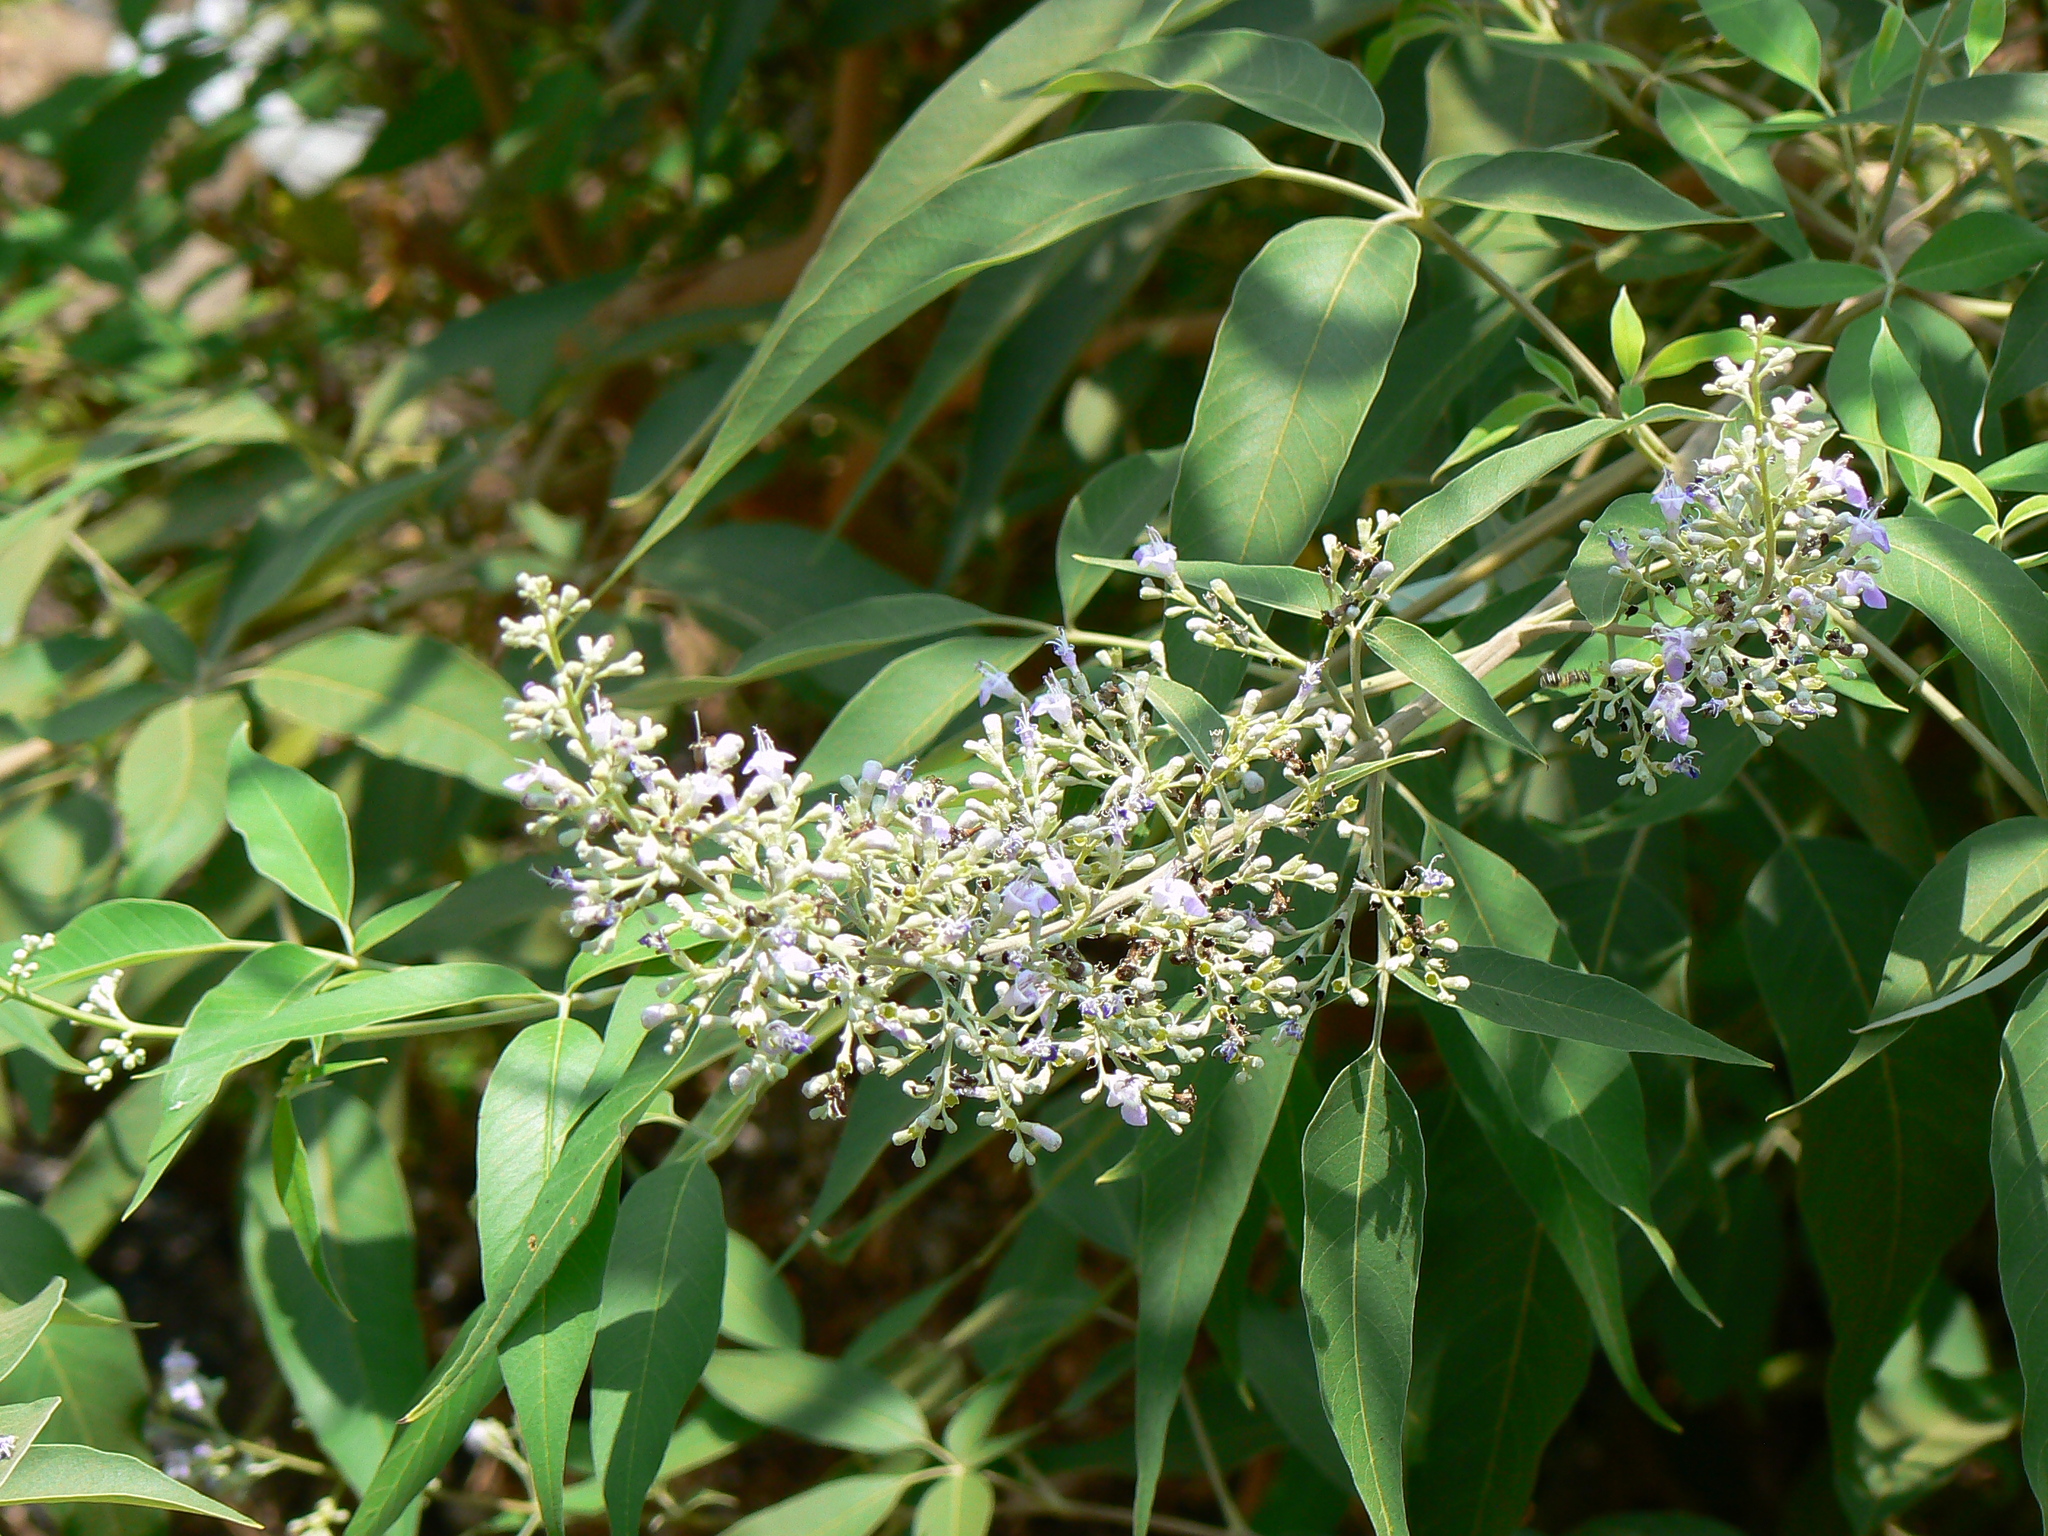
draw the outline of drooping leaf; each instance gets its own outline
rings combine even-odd
[[[252,1143],[242,1182],[241,1256],[252,1299],[273,1359],[291,1389],[296,1409],[325,1454],[358,1492],[365,1489],[390,1444],[397,1418],[407,1408],[426,1373],[425,1348],[413,1296],[415,1261],[410,1199],[397,1156],[369,1106],[343,1080],[289,1102],[304,1133],[305,1196],[311,1234],[294,1233],[298,1222],[276,1187],[266,1146]],[[310,1267],[304,1252],[309,1237],[321,1261]]]
[[[1375,653],[1401,671],[1446,709],[1511,749],[1540,760],[1540,755],[1492,696],[1488,688],[1434,638],[1425,631],[1396,618],[1383,617],[1365,632],[1366,643]]]
[[[1280,1108],[1297,1054],[1275,1031],[1263,1038],[1264,1065],[1247,1084],[1234,1083],[1234,1067],[1213,1057],[1188,1076],[1201,1109],[1179,1137],[1150,1142],[1138,1168],[1143,1190],[1138,1251],[1139,1317],[1136,1364],[1137,1528],[1146,1526],[1163,1464],[1167,1432],[1202,1317],[1206,1312]]]
[[[1267,163],[1241,136],[1214,124],[1169,122],[1062,137],[960,177],[884,228],[866,231],[842,253],[826,246],[733,391],[728,411],[689,482],[656,518],[623,563],[629,565],[678,525],[709,486],[817,387],[872,341],[920,307],[981,269],[1037,251],[1081,228],[1138,206],[1259,174]],[[843,209],[836,233],[852,233]]]
[[[346,929],[354,899],[353,849],[346,813],[335,793],[312,777],[253,750],[245,723],[232,738],[228,751],[226,818],[243,838],[253,868],[310,908],[329,916]]]
[[[1633,231],[1741,221],[1709,213],[1662,185],[1636,166],[1622,161],[1561,150],[1514,150],[1485,158],[1462,157],[1435,165],[1417,187],[1423,196],[1476,207],[1556,218],[1610,230]]]
[[[491,1311],[488,1303],[470,1316],[427,1381],[427,1396],[400,1422],[390,1446],[362,1494],[348,1529],[355,1536],[379,1536],[405,1517],[418,1495],[446,1466],[476,1418],[500,1389],[501,1379],[494,1350],[486,1354],[473,1346],[480,1333],[490,1325]]]
[[[1392,1535],[1409,1531],[1402,1475],[1404,1418],[1411,1370],[1414,1314],[1425,1183],[1424,1148],[1413,1106],[1380,1051],[1368,1051],[1336,1078],[1310,1126],[1303,1147],[1305,1230],[1302,1264],[1302,1291],[1325,1409],[1376,1530]]]
[[[0,1498],[4,1498],[5,1484],[27,1453],[33,1446],[62,1400],[54,1396],[27,1403],[0,1405],[0,1444],[6,1447],[9,1454],[0,1460]]]
[[[1835,1346],[1828,1370],[1827,1395],[1837,1489],[1854,1523],[1869,1523],[1891,1508],[1886,1465],[1856,1434],[1857,1421],[1884,1361],[1949,1247],[1973,1224],[1988,1192],[1984,1150],[1995,1076],[1996,1034],[1980,1005],[1965,1004],[1941,1031],[1915,1032],[1801,1110],[1800,1208],[1827,1295]],[[1879,986],[1887,922],[1904,907],[1911,883],[1902,868],[1866,845],[1802,838],[1781,846],[1752,882],[1743,919],[1745,946],[1770,1019],[1784,1046],[1796,1091],[1807,1094],[1826,1080],[1848,1051],[1849,1032],[1867,1018]]]
[[[263,706],[322,731],[353,737],[378,754],[464,779],[493,794],[505,794],[504,780],[520,769],[506,736],[502,713],[507,688],[501,678],[473,656],[433,637],[386,635],[347,628],[304,642],[264,665],[253,678],[254,694]]]
[[[605,1269],[596,1340],[591,1359],[591,1443],[615,1536],[637,1531],[642,1507],[686,1401],[712,1353],[718,1331],[726,1249],[723,1207],[717,1177],[702,1157],[685,1155],[672,1158],[634,1183],[621,1204]]]
[[[1044,90],[1058,92],[1153,88],[1211,94],[1309,132],[1369,149],[1378,147],[1384,117],[1376,92],[1357,68],[1301,39],[1236,27],[1181,34],[1119,49],[1050,81]]]
[[[1293,225],[1270,242],[1241,274],[1213,350],[1173,494],[1171,531],[1183,556],[1251,564],[1290,564],[1315,529],[1381,382],[1413,290],[1420,245],[1406,228],[1350,219],[1315,219]]]
[[[165,1475],[154,1466],[135,1457],[86,1446],[39,1441],[28,1448],[0,1491],[0,1505],[89,1503],[122,1505],[177,1511],[259,1529],[262,1523]]]
[[[530,1024],[504,1048],[492,1070],[478,1111],[475,1216],[486,1294],[496,1294],[504,1283],[501,1271],[516,1249],[517,1231],[554,1164],[573,1125],[592,1100],[588,1085],[604,1045],[589,1027],[572,1019],[554,1019]]]
[[[27,1354],[56,1315],[64,1297],[66,1282],[62,1276],[52,1276],[40,1291],[18,1304],[0,1310],[0,1380],[8,1376]]]
[[[930,1442],[930,1431],[914,1399],[883,1376],[863,1366],[792,1350],[725,1350],[714,1352],[702,1375],[706,1391],[722,1405],[743,1417],[819,1444],[857,1452],[884,1454]]]
[[[1985,969],[2048,912],[2048,820],[2016,816],[1984,827],[1964,838],[1913,890],[1892,936],[1871,1018],[1880,1021],[1953,993]]]
[[[876,760],[893,767],[907,761],[937,739],[951,721],[974,702],[982,684],[979,662],[1005,673],[1019,665],[1044,643],[1037,637],[957,637],[924,646],[892,661],[838,713],[804,760],[802,770],[828,786],[846,773],[858,776],[865,761]]]
[[[1902,518],[1888,522],[1892,546],[1878,578],[1885,591],[1924,613],[1970,661],[2013,716],[2030,751],[2036,780],[2048,774],[2048,596],[2004,553],[1950,525],[1932,518]]]
[[[241,698],[231,691],[194,698],[180,698],[147,715],[127,744],[115,773],[115,795],[128,845],[118,888],[123,896],[160,896],[209,852],[225,828],[227,761],[231,740],[247,719]]]

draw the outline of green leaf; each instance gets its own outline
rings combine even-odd
[[[394,636],[346,628],[303,643],[257,670],[252,682],[261,705],[321,731],[353,737],[378,754],[466,780],[494,794],[507,794],[503,781],[520,767],[508,744],[502,712],[508,685],[478,659],[441,640],[422,635]]]
[[[159,896],[206,856],[225,829],[227,760],[230,743],[247,718],[240,696],[231,691],[194,698],[181,698],[159,708],[144,719],[124,748],[115,773],[115,798],[126,836],[124,867],[117,888],[123,896]]]
[[[1211,94],[1305,131],[1368,149],[1377,149],[1384,121],[1380,102],[1370,83],[1352,64],[1333,57],[1302,39],[1243,29],[1225,28],[1184,34],[1115,50],[1047,83],[1046,93],[1153,88]]]
[[[826,610],[768,638],[742,655],[725,676],[659,679],[637,685],[621,696],[621,703],[634,708],[648,708],[702,696],[880,648],[1005,620],[984,608],[942,594],[920,592],[867,598]]]
[[[2037,1410],[2048,1397],[2048,1280],[2048,1157],[2048,1015],[2048,979],[2037,979],[2022,997],[2005,1026],[2001,1051],[2001,1080],[1992,1116],[1991,1155],[2001,1287],[2031,1412],[2022,1418],[2021,1451],[2028,1478],[2039,1498],[2048,1493],[2048,1417]]]
[[[1328,217],[1296,223],[1269,242],[1240,275],[1210,359],[1173,495],[1172,534],[1184,557],[1254,564],[1290,564],[1320,522],[1330,494],[1379,387],[1413,290],[1420,245],[1405,227]]]
[[[1775,308],[1807,309],[1844,302],[1885,287],[1885,277],[1873,268],[1850,262],[1810,259],[1791,261],[1746,277],[1724,280],[1716,284],[1744,298]]]
[[[1204,767],[1213,765],[1218,736],[1228,728],[1223,717],[1199,692],[1167,678],[1154,678],[1147,684],[1146,699],[1167,721]]]
[[[503,1288],[503,1269],[517,1250],[518,1230],[555,1163],[574,1123],[596,1098],[589,1086],[604,1044],[587,1025],[565,1018],[530,1024],[505,1047],[494,1066],[478,1112],[475,1218],[486,1295],[497,1295]]]
[[[89,1270],[67,1247],[60,1232],[38,1209],[11,1193],[0,1192],[0,1297],[26,1299],[40,1295],[53,1277],[67,1282],[58,1325],[44,1330],[0,1382],[0,1402],[21,1402],[56,1396],[63,1399],[46,1432],[63,1441],[87,1441],[111,1450],[147,1454],[137,1431],[150,1388],[133,1335],[126,1327],[63,1327],[62,1318],[72,1307],[125,1324],[128,1316],[119,1293]]]
[[[1775,742],[1839,803],[1872,843],[1916,873],[1924,873],[1935,861],[1933,838],[1918,791],[1886,743],[1882,732],[1865,711],[1845,706],[1832,721],[1815,722],[1805,729],[1780,735]]]
[[[301,1255],[319,1287],[347,1322],[353,1320],[329,1273],[322,1247],[320,1215],[315,1207],[308,1161],[289,1098],[280,1098],[273,1112],[271,1124],[271,1161],[274,1192]]]
[[[1907,358],[1887,319],[1881,322],[1870,352],[1870,383],[1876,412],[1878,435],[1884,446],[1897,451],[1891,455],[1893,468],[1917,498],[1926,498],[1931,476],[1926,462],[1940,454],[1942,436],[1939,414],[1912,361]]]
[[[0,1502],[4,1502],[5,1484],[35,1442],[61,1402],[61,1398],[49,1397],[29,1403],[0,1405],[0,1443],[8,1448],[8,1456],[0,1459]]]
[[[1645,341],[1643,324],[1632,303],[1624,286],[1618,293],[1610,312],[1609,328],[1611,349],[1618,370],[1624,379],[1634,378],[1640,367]]]
[[[250,746],[246,722],[235,734],[228,749],[227,820],[243,838],[251,864],[260,873],[308,907],[333,918],[346,934],[354,899],[353,850],[346,813],[334,792],[308,775],[257,752]]]
[[[285,1008],[309,998],[333,970],[333,963],[298,945],[278,944],[256,951],[196,1003],[158,1079],[162,1095],[162,1111],[149,1144],[145,1169],[125,1213],[133,1215],[197,1128],[228,1075],[268,1054],[275,1046],[261,1043],[249,1048],[212,1052],[201,1050],[209,1039],[226,1040],[247,1033],[262,1037],[264,1024]]]
[[[1665,521],[1651,496],[1636,492],[1610,504],[1584,536],[1567,572],[1567,586],[1582,616],[1595,625],[1611,624],[1617,617],[1630,580],[1614,570],[1615,556],[1607,535],[1617,534],[1636,544],[1642,531],[1664,528]]]
[[[523,1316],[500,1345],[498,1363],[517,1417],[521,1442],[529,1460],[544,1526],[558,1536],[565,1526],[564,1478],[574,1410],[595,1344],[607,1256],[615,1232],[618,1203],[615,1184],[606,1187],[585,1228]]]
[[[2016,816],[1984,827],[1964,838],[1914,889],[1893,933],[1870,1018],[1877,1022],[1948,996],[1977,976],[2048,912],[2048,820]]]
[[[2017,722],[2031,753],[2036,779],[2048,774],[2048,597],[2006,554],[1935,518],[1901,518],[1888,522],[1892,543],[1879,578],[1886,592],[1924,613],[1976,668]]]
[[[1819,97],[1823,42],[1811,16],[1797,0],[1702,0],[1702,9],[1715,31],[1734,49],[1815,96]]]
[[[1551,471],[1623,429],[1620,422],[1605,418],[1577,424],[1506,448],[1477,463],[1449,483],[1407,508],[1387,539],[1383,556],[1397,567],[1394,582],[1409,580],[1428,559]]]
[[[1887,1512],[1884,1464],[1872,1461],[1855,1428],[1882,1364],[1948,1249],[1974,1225],[1986,1195],[1986,1117],[1993,1093],[1996,1034],[1980,1005],[1964,1005],[1969,1011],[1943,1032],[1919,1031],[1803,1108],[1800,1122],[1799,1199],[1806,1232],[1824,1284],[1836,1344],[1826,1383],[1837,1487],[1854,1524],[1865,1527]],[[1907,898],[1911,877],[1868,845],[1802,838],[1786,844],[1764,865],[1749,889],[1743,920],[1744,943],[1766,1010],[1785,1050],[1796,1092],[1810,1094],[1842,1063],[1853,1029],[1869,1016],[1884,959],[1884,932]]]
[[[1483,683],[1426,631],[1393,617],[1381,617],[1365,634],[1365,642],[1374,653],[1398,669],[1441,705],[1497,741],[1540,762],[1541,756],[1498,704]]]
[[[1938,292],[1968,292],[1999,284],[2037,265],[2048,253],[2048,233],[2033,223],[2003,210],[1981,209],[1964,214],[1942,226],[1908,258],[1899,273],[1900,281]]]
[[[78,1445],[38,1442],[27,1450],[0,1490],[0,1505],[33,1504],[100,1503],[172,1510],[260,1529],[261,1523],[166,1476],[148,1463],[134,1457]]]
[[[801,1350],[803,1343],[803,1317],[793,1295],[760,1249],[740,1233],[728,1231],[719,1333],[730,1340],[757,1348]]]
[[[1379,1050],[1358,1057],[1333,1083],[1309,1128],[1303,1146],[1305,1225],[1301,1285],[1323,1402],[1376,1531],[1401,1536],[1409,1529],[1402,1479],[1404,1414],[1412,1363],[1412,1340],[1425,1181],[1424,1147],[1414,1108]]]
[[[1210,123],[1168,123],[1116,128],[1059,138],[960,177],[886,228],[862,233],[857,250],[822,250],[734,390],[728,411],[691,478],[651,524],[620,567],[625,569],[681,522],[708,488],[795,408],[865,347],[916,310],[979,270],[1037,251],[1079,229],[1141,205],[1258,175],[1268,164],[1240,135]],[[844,209],[834,233],[853,234]]]
[[[831,1480],[743,1518],[724,1529],[731,1536],[868,1536],[882,1525],[914,1482],[901,1473],[866,1473]]]
[[[1739,106],[1665,79],[1657,89],[1656,118],[1672,148],[1692,164],[1717,196],[1734,210],[1757,222],[1758,229],[1796,259],[1811,256],[1811,249],[1793,214],[1789,196],[1772,160],[1767,144],[1750,140],[1751,117]]]
[[[294,1408],[326,1455],[358,1493],[365,1490],[391,1442],[397,1418],[407,1407],[426,1374],[425,1346],[413,1297],[416,1264],[409,1191],[397,1155],[370,1106],[340,1082],[281,1104],[274,1120],[299,1145],[298,1127],[283,1112],[296,1112],[307,1132],[300,1160],[300,1212],[283,1201],[261,1139],[252,1143],[242,1178],[241,1254],[243,1270],[270,1352],[291,1391]],[[320,1258],[317,1267],[307,1264],[308,1248]]]
[[[1164,1460],[1167,1432],[1202,1319],[1207,1310],[1299,1055],[1274,1029],[1261,1038],[1264,1065],[1245,1083],[1234,1082],[1235,1067],[1213,1057],[1193,1070],[1186,1079],[1201,1108],[1179,1137],[1151,1136],[1141,1155],[1142,1202],[1138,1251],[1139,1303],[1136,1363],[1137,1529],[1146,1528]]]
[[[1477,1038],[1473,1026],[1441,1010],[1430,1010],[1434,1038],[1457,1087],[1463,1105],[1477,1123],[1520,1195],[1540,1222],[1576,1284],[1607,1358],[1624,1390],[1652,1420],[1667,1428],[1677,1427],[1650,1392],[1635,1361],[1622,1282],[1614,1214],[1605,1198],[1565,1155],[1522,1124],[1508,1084]]]
[[[2048,270],[2035,274],[2016,299],[2002,333],[1991,372],[1983,409],[1992,412],[2048,382]]]
[[[1055,559],[1064,617],[1073,625],[1108,578],[1108,571],[1099,565],[1083,563],[1080,557],[1122,558],[1139,545],[1145,526],[1162,521],[1178,471],[1179,448],[1129,454],[1096,473],[1069,502],[1059,530]]]
[[[1971,0],[1968,10],[1965,44],[1966,57],[1970,73],[1974,75],[2001,43],[2006,29],[2007,0]]]
[[[2034,71],[2014,71],[1930,84],[1921,95],[1917,122],[1955,128],[1987,128],[2048,144],[2048,77]],[[1894,124],[1901,120],[1905,98],[1897,97],[1833,118],[1830,123],[1872,122]]]
[[[992,1523],[995,1509],[995,1488],[984,1473],[962,1469],[942,1477],[931,1484],[919,1502],[910,1536],[986,1536]]]
[[[356,953],[362,954],[392,938],[429,913],[458,888],[457,884],[451,883],[381,909],[361,922],[356,929]]]
[[[931,1435],[922,1413],[907,1393],[877,1373],[859,1365],[792,1350],[723,1350],[715,1352],[703,1372],[704,1388],[715,1400],[741,1416],[821,1445],[870,1454],[884,1454],[929,1444]]]
[[[478,1337],[485,1335],[494,1313],[489,1301],[470,1316],[427,1382],[427,1396],[402,1421],[360,1500],[347,1529],[351,1536],[378,1536],[399,1521],[428,1483],[442,1472],[475,1419],[500,1389],[501,1375],[494,1354],[478,1348]]]
[[[55,1316],[63,1300],[66,1283],[62,1276],[53,1276],[34,1297],[0,1311],[0,1379],[7,1377],[26,1356]]]
[[[1462,946],[1453,959],[1454,970],[1469,980],[1469,986],[1458,995],[1458,1005],[1505,1027],[1631,1051],[1686,1056],[1759,1067],[1766,1063],[1667,1012],[1635,989],[1608,976],[1573,971],[1507,950]]]
[[[1417,189],[1424,197],[1476,207],[1562,219],[1604,229],[1623,231],[1673,228],[1690,225],[1742,222],[1708,212],[1667,188],[1630,163],[1562,150],[1518,150],[1482,158],[1469,156],[1436,163],[1423,176]]]
[[[146,1166],[146,1154],[160,1122],[162,1101],[158,1082],[147,1079],[130,1084],[81,1138],[56,1183],[40,1202],[43,1212],[57,1226],[74,1252],[88,1258],[121,1219]]]
[[[675,1156],[634,1183],[622,1202],[606,1265],[591,1372],[591,1431],[593,1452],[615,1536],[638,1531],[642,1507],[685,1404],[712,1353],[718,1331],[726,1252],[722,1198],[716,1174],[700,1155]]]
[[[1044,643],[1037,637],[957,637],[924,646],[892,661],[849,701],[822,734],[801,766],[819,784],[830,785],[843,775],[858,775],[867,760],[894,766],[908,760],[938,739],[955,717],[974,703],[983,681],[977,665],[983,661],[1005,674],[1021,664]]]
[[[1532,391],[1515,395],[1490,411],[1466,433],[1452,452],[1433,472],[1431,479],[1440,479],[1449,469],[1509,440],[1530,420],[1539,415],[1566,409],[1566,404],[1554,394]]]
[[[633,502],[653,491],[677,469],[690,444],[699,438],[723,398],[746,364],[750,353],[743,347],[720,348],[707,361],[674,376],[641,413],[614,470],[610,490],[614,502]]]
[[[1506,1532],[1518,1526],[1528,1507],[1544,1446],[1583,1390],[1593,1340],[1572,1277],[1454,1094],[1441,1096],[1427,1126],[1427,1205],[1416,1307],[1415,1381],[1410,1392],[1409,1496],[1415,1528],[1424,1533]]]
[[[518,972],[482,962],[454,962],[360,975],[360,979],[310,995],[298,995],[274,1008],[241,1006],[208,1016],[204,1029],[189,1027],[175,1045],[167,1076],[180,1075],[180,1085],[216,1083],[228,1073],[287,1044],[489,1000],[526,1000],[549,996]],[[294,957],[281,962],[287,971],[297,967]],[[166,1100],[167,1106],[187,1095],[180,1091]]]

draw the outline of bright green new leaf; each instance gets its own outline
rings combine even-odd
[[[705,1389],[718,1403],[750,1420],[815,1443],[868,1454],[884,1454],[927,1444],[932,1439],[923,1414],[909,1394],[867,1367],[793,1350],[723,1350],[715,1352],[702,1372]]]
[[[1815,96],[1821,95],[1822,40],[1812,17],[1797,0],[1702,0],[1702,8],[1713,29],[1732,47]]]
[[[227,765],[230,743],[248,718],[239,694],[222,692],[195,698],[180,698],[147,715],[124,749],[115,772],[115,797],[127,837],[125,867],[117,887],[124,896],[159,896],[206,856],[225,829]]]
[[[1290,564],[1316,528],[1379,385],[1410,304],[1420,245],[1406,228],[1330,217],[1297,223],[1269,242],[1241,274],[1212,352],[1172,498],[1172,534],[1183,557],[1251,564]]]
[[[381,755],[466,780],[491,793],[506,794],[504,779],[520,770],[505,733],[503,703],[509,686],[478,659],[442,641],[425,635],[397,636],[347,628],[307,641],[264,665],[253,678],[254,693],[261,705],[317,729],[354,738]]]
[[[176,1511],[258,1529],[262,1523],[173,1479],[139,1458],[80,1445],[40,1442],[29,1447],[0,1490],[0,1505],[93,1503]]]
[[[2007,0],[1970,0],[1965,40],[1965,51],[1970,73],[1974,75],[2002,42],[2007,22]]]
[[[1561,150],[1517,150],[1487,157],[1467,156],[1436,164],[1423,176],[1418,191],[1427,198],[1501,211],[1561,219],[1609,230],[1635,231],[1740,221],[1707,212],[1627,162]]]
[[[1403,1427],[1409,1383],[1425,1179],[1423,1139],[1412,1104],[1381,1052],[1374,1050],[1355,1060],[1334,1082],[1309,1127],[1301,1152],[1306,1216],[1301,1283],[1324,1405],[1376,1531],[1403,1536],[1409,1529],[1403,1482]]]
[[[591,1445],[615,1536],[626,1536],[639,1528],[641,1510],[684,1406],[712,1354],[718,1330],[726,1251],[722,1198],[717,1178],[702,1156],[686,1154],[672,1158],[634,1183],[622,1201],[605,1268],[591,1367]]]
[[[1224,28],[1159,39],[1112,51],[1047,83],[1047,93],[1157,88],[1213,95],[1308,132],[1368,149],[1377,149],[1384,121],[1381,104],[1369,81],[1354,66],[1301,39],[1245,29]]]
[[[308,907],[333,918],[346,934],[355,896],[352,844],[346,813],[334,792],[308,775],[257,752],[250,744],[246,723],[235,733],[228,750],[227,820],[241,835],[254,868]]]
[[[355,933],[357,953],[362,954],[393,937],[429,913],[458,888],[457,884],[448,884],[381,909],[360,923]]]
[[[1445,708],[1511,749],[1540,760],[1541,756],[1494,699],[1484,684],[1430,634],[1397,618],[1387,617],[1378,620],[1365,634],[1366,643],[1376,654],[1402,672]]]
[[[2048,597],[2007,555],[1960,530],[1930,517],[1888,520],[1892,546],[1878,579],[1887,593],[1924,613],[1974,666],[2015,719],[2030,750],[2037,779],[2048,774]]]
[[[1641,364],[1645,339],[1644,328],[1624,286],[1619,291],[1610,312],[1609,323],[1610,346],[1617,368],[1625,381],[1636,375]]]
[[[986,1536],[992,1523],[995,1509],[995,1490],[987,1476],[979,1471],[965,1470],[943,1477],[930,1484],[918,1505],[910,1536]]]
[[[867,760],[894,767],[910,759],[940,737],[950,723],[975,702],[984,680],[977,664],[984,663],[1005,674],[1021,664],[1044,642],[1037,637],[956,637],[924,646],[892,661],[849,701],[819,738],[801,768],[817,782],[829,786],[843,775],[858,775]]]

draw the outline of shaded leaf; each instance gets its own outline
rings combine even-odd
[[[122,895],[151,897],[168,889],[209,852],[225,828],[227,761],[231,740],[247,719],[240,696],[224,691],[198,698],[179,698],[149,714],[128,741],[115,772],[115,800],[121,814],[125,837],[124,866],[117,888]]]
[[[704,1388],[717,1401],[743,1417],[817,1443],[851,1451],[882,1454],[928,1443],[931,1436],[923,1415],[909,1395],[876,1372],[859,1365],[793,1350],[715,1351],[703,1373]]]
[[[977,664],[984,662],[1004,674],[1021,664],[1044,642],[1038,637],[958,637],[924,646],[892,661],[843,707],[803,761],[802,770],[827,786],[843,775],[858,775],[867,760],[876,760],[890,766],[901,765],[936,740],[960,713],[974,703],[983,681]]]
[[[1708,212],[1668,189],[1631,163],[1561,150],[1517,150],[1484,158],[1466,157],[1436,163],[1417,188],[1426,197],[1483,208],[1564,219],[1600,228],[1625,231],[1673,228],[1687,225],[1742,222]]]
[[[1568,970],[1525,955],[1476,946],[1459,949],[1453,967],[1471,983],[1458,997],[1458,1005],[1505,1027],[1632,1051],[1689,1056],[1749,1066],[1765,1066],[1761,1060],[1670,1014],[1635,989],[1610,977]]]

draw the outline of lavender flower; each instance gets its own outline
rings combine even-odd
[[[1132,559],[1140,571],[1152,576],[1171,577],[1177,573],[1177,551],[1174,545],[1166,541],[1156,528],[1149,526],[1145,529],[1145,540],[1135,548]]]

